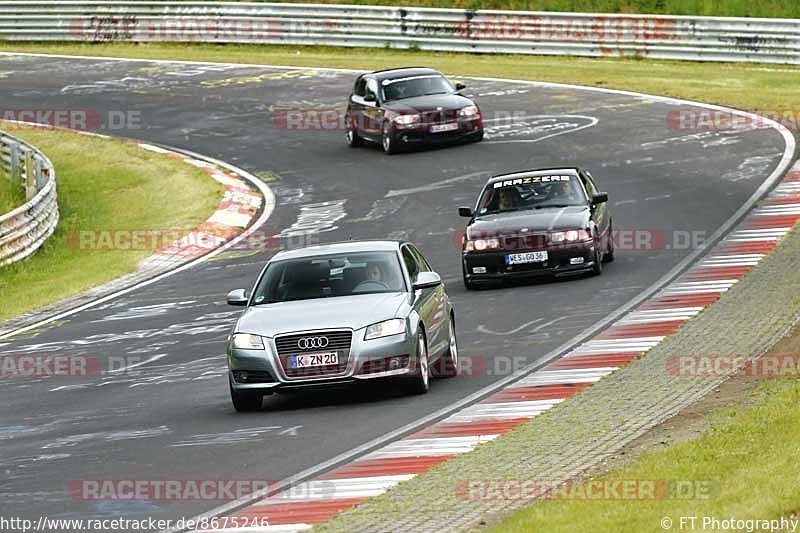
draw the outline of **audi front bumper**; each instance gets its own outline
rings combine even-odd
[[[273,392],[315,388],[336,388],[375,380],[391,378],[402,378],[414,372],[416,345],[416,337],[409,332],[370,340],[364,340],[364,328],[353,332],[350,348],[342,371],[333,372],[316,375],[292,376],[288,375],[277,349],[274,338],[263,337],[265,350],[257,350],[234,348],[232,342],[228,342],[227,355],[230,382],[233,389],[237,391],[258,391],[268,394]]]

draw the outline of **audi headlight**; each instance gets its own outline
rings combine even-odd
[[[471,105],[460,109],[458,113],[460,117],[471,117],[479,115],[479,111],[478,107],[474,105]]]
[[[406,114],[402,115],[399,115],[394,118],[395,123],[402,126],[408,126],[419,123],[421,120],[421,116],[414,114]]]
[[[232,339],[234,348],[240,349],[257,350],[265,350],[262,336],[246,333],[235,333]]]
[[[398,334],[405,333],[406,329],[406,321],[400,318],[396,318],[377,323],[369,326],[366,329],[364,340],[369,340]]]

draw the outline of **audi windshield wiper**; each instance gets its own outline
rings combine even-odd
[[[547,204],[545,205],[539,205],[535,206],[535,209],[550,208],[563,208],[567,207],[576,206],[576,204]]]

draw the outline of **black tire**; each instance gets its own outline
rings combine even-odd
[[[345,136],[345,140],[347,144],[350,148],[355,148],[359,147],[363,145],[363,140],[358,134],[352,127],[348,127]]]
[[[451,315],[449,322],[449,333],[450,343],[446,352],[438,359],[434,365],[434,376],[444,378],[448,378],[455,377],[458,372],[458,351],[454,317]]]
[[[416,395],[424,394],[428,392],[430,387],[430,370],[428,362],[427,345],[426,339],[424,333],[419,331],[417,341],[417,349],[416,360],[414,363],[415,370],[411,377],[407,378],[407,389],[408,393]]]
[[[603,252],[601,252],[602,244],[602,240],[596,235],[595,244],[595,249],[594,253],[592,273],[598,276],[602,274],[603,268]]]
[[[469,142],[472,142],[476,143],[482,141],[484,137],[484,131],[482,128],[479,132],[473,135],[469,138]]]
[[[603,256],[603,261],[607,263],[613,262],[615,258],[614,253],[613,231],[613,227],[610,223],[607,235],[607,242],[606,251]]]
[[[382,127],[381,146],[384,152],[388,155],[394,154],[399,151],[399,142],[392,133],[388,122],[385,122]]]
[[[234,407],[237,412],[252,412],[260,409],[262,405],[263,395],[260,393],[240,391],[236,391],[229,382],[230,393],[231,399]]]

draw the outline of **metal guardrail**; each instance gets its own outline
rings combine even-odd
[[[593,56],[624,56],[703,61],[740,61],[789,64],[800,64],[800,19],[774,19],[598,14],[387,7],[373,6],[219,2],[49,1],[0,1],[0,36],[3,40],[177,42],[304,44],[405,48],[466,52]]]
[[[0,217],[0,265],[6,265],[23,259],[35,252],[54,231],[59,219],[54,167],[48,158],[36,148],[6,133],[0,132],[0,165],[3,175],[0,179],[8,179],[19,184],[26,192],[26,203]]]

